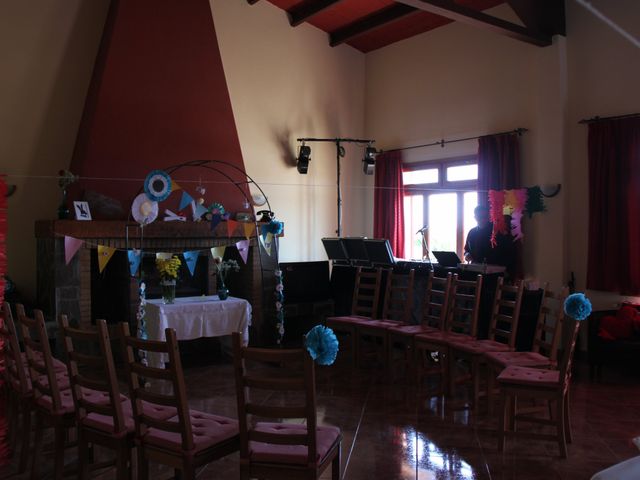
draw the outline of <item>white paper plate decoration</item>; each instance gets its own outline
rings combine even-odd
[[[171,192],[172,181],[169,175],[165,172],[161,170],[152,170],[147,176],[144,184],[144,188],[146,195],[150,200],[158,202],[165,200]]]
[[[145,193],[141,193],[133,200],[131,211],[135,221],[142,226],[149,224],[156,220],[158,213],[158,202],[149,199]]]

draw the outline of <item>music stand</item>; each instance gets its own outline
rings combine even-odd
[[[341,239],[345,248],[348,258],[353,265],[357,265],[366,266],[370,265],[370,260],[365,245],[365,241],[364,237],[346,237]]]
[[[341,238],[321,238],[326,253],[329,260],[333,261],[337,265],[345,265],[349,264],[349,259],[344,245]]]
[[[374,266],[380,265],[381,266],[392,266],[396,264],[388,239],[365,239],[364,243],[369,259]]]

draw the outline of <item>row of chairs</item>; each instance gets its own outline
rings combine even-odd
[[[478,316],[483,279],[480,274],[473,280],[462,280],[455,274],[440,278],[430,273],[424,294],[422,321],[419,325],[408,325],[413,292],[414,272],[400,273],[388,272],[382,318],[374,318],[380,293],[382,272],[358,269],[351,316],[328,317],[326,324],[341,338],[341,349],[350,349],[352,363],[357,366],[381,362],[393,376],[403,369],[420,387],[425,377],[436,376],[441,394],[453,395],[456,385],[463,383],[471,387],[471,406],[478,410],[481,396],[486,396],[489,411],[493,412],[497,402],[501,413],[499,448],[503,451],[506,437],[516,434],[516,421],[545,423],[556,427],[556,434],[552,438],[557,440],[563,457],[567,454],[566,443],[571,441],[569,418],[569,386],[572,359],[579,326],[573,319],[565,319],[563,304],[568,292],[564,289],[558,293],[551,292],[544,284],[531,352],[516,352],[515,345],[524,289],[523,282],[505,286],[502,277],[498,279],[492,307],[488,339],[477,339]],[[557,410],[550,420],[517,412],[517,399],[540,397],[549,401],[549,405]],[[567,320],[571,323],[562,346],[563,358],[558,362],[558,350],[563,327]],[[404,308],[400,313],[390,305],[403,303]]]
[[[60,315],[59,324],[66,355],[65,364],[52,356],[42,311],[36,310],[30,319],[20,304],[15,306],[25,351],[21,353],[16,326],[8,303],[2,305],[4,323],[0,327],[5,343],[5,378],[9,396],[12,445],[20,443],[19,472],[25,472],[32,451],[31,479],[40,478],[39,466],[43,429],[48,426],[54,429],[54,479],[63,478],[65,445],[68,432],[77,432],[79,479],[88,478],[94,444],[115,451],[118,480],[132,478],[134,455],[137,451],[137,479],[148,479],[150,461],[167,465],[183,478],[195,478],[196,468],[240,450],[240,478],[316,478],[331,464],[333,479],[339,479],[341,432],[337,427],[316,425],[315,383],[314,364],[306,350],[270,350],[244,347],[240,334],[233,334],[234,364],[237,392],[238,420],[192,409],[188,405],[185,382],[175,331],[169,328],[165,330],[166,341],[141,340],[130,335],[128,323],[119,324],[117,335],[110,338],[105,320],[97,320],[95,329],[89,330],[70,327],[66,316]],[[249,392],[262,389],[296,393],[303,398],[297,405],[271,405],[263,401],[253,402]],[[121,393],[112,347],[116,336],[119,341],[130,398]],[[169,360],[165,368],[150,368],[136,355],[136,351],[167,353]],[[255,374],[248,364],[265,362],[278,365],[277,375],[270,371]],[[36,419],[35,446],[30,450],[32,412]],[[304,419],[306,423],[272,423],[277,419]],[[264,417],[273,422],[255,422],[253,418]]]

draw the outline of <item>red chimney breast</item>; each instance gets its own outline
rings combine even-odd
[[[127,213],[133,199],[143,186],[143,179],[152,169],[162,169],[191,160],[221,160],[245,170],[211,12],[208,0],[112,0],[70,168],[73,173],[85,178],[79,182],[79,188],[95,191],[120,201]],[[241,210],[244,197],[235,186],[217,182],[229,182],[221,174],[201,168],[184,168],[171,175],[192,197],[198,198],[195,181],[201,179],[207,190],[205,195],[206,203],[221,202],[231,212]],[[176,208],[180,194],[175,192],[161,208]],[[236,180],[241,182],[246,179],[231,169],[215,165]]]

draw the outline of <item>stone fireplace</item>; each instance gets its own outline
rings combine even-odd
[[[222,221],[213,232],[209,223],[179,222],[156,222],[141,229],[137,224],[124,221],[91,221],[58,220],[54,221],[37,221],[35,227],[38,266],[37,281],[38,306],[53,315],[66,314],[72,323],[84,327],[90,326],[99,318],[105,318],[109,324],[126,321],[135,326],[139,298],[137,278],[130,276],[126,249],[142,249],[145,253],[166,252],[180,253],[191,250],[202,250],[193,277],[184,266],[178,288],[178,296],[211,295],[216,291],[214,268],[209,249],[214,246],[231,245],[243,239],[241,226],[231,236],[227,236],[227,225]],[[232,296],[248,299],[253,308],[251,344],[269,343],[271,322],[265,322],[265,309],[269,311],[274,285],[272,272],[276,263],[260,249],[254,236],[251,240],[247,264],[243,264],[235,247],[227,248],[224,257],[236,259],[241,266],[240,272],[231,274],[227,283]],[[142,263],[148,298],[158,298],[160,294],[153,256],[145,256]],[[98,271],[97,244],[123,249],[115,253],[102,273]],[[67,266],[65,262],[64,236],[74,237],[85,242]]]

